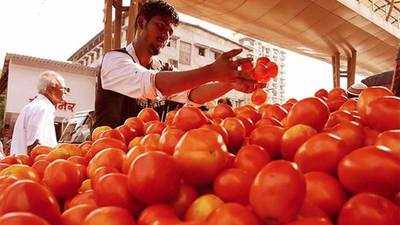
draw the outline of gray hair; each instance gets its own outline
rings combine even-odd
[[[49,87],[54,87],[58,85],[59,84],[61,84],[62,87],[65,87],[65,82],[63,77],[59,74],[54,71],[45,71],[39,75],[38,83],[37,85],[37,89],[39,93],[43,93],[46,92],[46,88]]]

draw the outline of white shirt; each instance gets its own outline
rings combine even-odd
[[[0,139],[0,160],[5,158],[5,154],[4,154],[2,141]]]
[[[106,90],[110,90],[127,96],[132,98],[141,99],[163,100],[166,99],[182,103],[188,103],[192,105],[198,105],[189,100],[188,97],[190,90],[179,93],[178,94],[166,97],[155,87],[155,76],[161,70],[160,65],[155,65],[158,62],[153,62],[152,66],[154,69],[148,69],[141,65],[134,48],[132,44],[129,44],[126,48],[127,52],[133,57],[134,61],[125,53],[114,51],[108,52],[104,57],[101,69],[101,76],[102,88]],[[156,69],[156,66],[160,67]]]
[[[55,111],[55,107],[48,98],[38,93],[38,96],[31,102],[24,107],[18,117],[15,125],[12,138],[10,154],[27,154],[27,147],[33,144],[37,139],[39,142],[39,144],[51,147],[55,147],[57,143],[54,123]]]

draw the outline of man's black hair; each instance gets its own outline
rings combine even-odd
[[[179,17],[174,7],[166,2],[162,0],[146,0],[141,6],[139,10],[138,17],[138,18],[142,16],[147,22],[151,20],[154,16],[159,16],[167,18],[176,26],[179,24]]]

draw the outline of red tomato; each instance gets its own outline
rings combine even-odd
[[[268,96],[266,92],[262,89],[258,89],[254,91],[251,96],[251,100],[253,104],[258,105],[262,105],[266,101]]]
[[[63,212],[63,213],[61,216],[62,225],[78,225],[82,224],[82,221],[84,221],[87,215],[91,212],[97,208],[98,207],[96,207],[92,205],[81,204],[73,207]]]
[[[144,123],[146,123],[150,121],[154,121],[155,120],[160,121],[160,119],[158,113],[152,108],[143,108],[138,114],[137,118],[141,119]]]
[[[207,219],[207,224],[218,225],[238,224],[249,225],[259,225],[259,223],[258,219],[250,210],[243,206],[239,204],[235,203],[225,203],[227,204],[223,204],[217,208],[211,213]]]
[[[93,143],[92,141],[86,141],[82,143],[77,146],[81,149],[82,152],[86,154],[89,150]]]
[[[47,160],[39,160],[35,162],[32,166],[32,168],[36,170],[37,174],[38,174],[40,179],[42,179],[44,174],[44,172],[46,168],[49,164],[50,162]]]
[[[357,109],[361,116],[364,121],[364,118],[369,104],[370,103],[378,98],[385,96],[393,96],[393,94],[390,90],[385,87],[377,86],[379,87],[373,86],[375,87],[369,87],[365,89],[360,93],[359,98],[357,105]]]
[[[89,179],[87,179],[83,181],[78,191],[78,193],[82,193],[93,189],[91,185],[91,180]]]
[[[243,124],[245,128],[246,132],[246,135],[245,135],[247,138],[254,129],[256,127],[254,126],[252,121],[248,118],[240,116],[235,117],[240,120]]]
[[[0,197],[0,216],[10,212],[29,212],[41,217],[46,220],[50,223],[55,224],[60,224],[60,210],[57,201],[50,191],[43,186],[33,181],[27,180],[22,180],[16,182],[12,184],[6,189],[2,193]]]
[[[260,107],[259,111],[261,114],[262,118],[274,118],[280,121],[287,116],[288,113],[286,109],[281,106],[277,104],[270,105],[268,104]]]
[[[267,62],[267,77],[271,78],[275,78],[278,74],[278,68],[277,64],[273,62],[269,62],[268,64]]]
[[[136,146],[132,148],[131,148],[127,154],[127,155],[124,160],[122,166],[122,172],[125,174],[127,174],[129,171],[130,166],[132,162],[142,154],[146,152],[146,148],[142,146]]]
[[[264,148],[272,158],[276,158],[280,155],[281,141],[282,136],[284,131],[281,127],[275,126],[263,126],[257,128],[253,130],[249,137],[249,143],[252,144],[258,145]]]
[[[196,199],[197,199],[198,195],[197,191],[191,186],[184,184],[183,183],[180,187],[178,196],[172,203],[172,207],[174,208],[176,215],[177,215],[182,218],[187,210]]]
[[[104,132],[110,130],[112,130],[112,128],[108,126],[102,126],[95,128],[92,133],[91,136],[91,140],[94,141],[95,141],[100,138],[100,135]]]
[[[304,175],[306,182],[307,189],[306,196],[306,201],[310,202],[318,207],[328,214],[331,218],[335,218],[338,213],[347,199],[345,192],[342,186],[336,178],[332,176],[325,173],[319,172],[311,172]]]
[[[328,97],[328,91],[325,89],[319,89],[319,90],[315,92],[314,96],[319,98],[322,99],[327,99]]]
[[[131,141],[128,145],[128,149],[130,149],[136,146],[140,146],[142,144],[140,144],[142,137],[135,137],[135,138],[131,140]]]
[[[213,211],[224,203],[220,198],[212,194],[207,194],[199,197],[195,200],[186,212],[185,217],[185,221],[205,221],[207,218]]]
[[[368,127],[364,127],[365,140],[364,141],[364,146],[374,145],[376,143],[378,136],[380,132],[377,131]]]
[[[22,164],[30,166],[32,165],[33,161],[28,155],[24,154],[19,154],[15,155],[15,157],[20,164]]]
[[[179,129],[172,128],[163,132],[160,137],[159,141],[159,145],[158,149],[161,151],[165,152],[166,154],[173,155],[174,151],[175,151],[175,147],[178,142],[185,132]]]
[[[286,127],[291,127],[297,124],[302,124],[307,125],[312,127],[318,131],[322,130],[329,116],[329,109],[327,105],[323,101],[318,98],[313,97],[311,98],[307,98],[300,101],[295,104],[289,112],[287,118],[286,123]]]
[[[88,176],[92,178],[94,175],[94,173],[98,168],[103,166],[115,168],[119,171],[123,170],[122,169],[122,165],[125,160],[126,157],[125,152],[117,148],[108,148],[103,150],[102,150],[95,155],[90,161],[87,168],[87,172]]]
[[[180,224],[180,222],[176,215],[175,216],[174,211],[170,206],[162,204],[156,204],[151,206],[150,206],[143,210],[138,220],[138,225],[157,225],[155,224],[165,225]]]
[[[198,128],[207,123],[208,119],[200,109],[195,107],[185,106],[181,108],[177,111],[177,112],[172,123],[172,125],[179,129],[186,131],[191,129],[195,129]]]
[[[256,64],[261,64],[265,66],[266,65],[270,62],[269,58],[267,57],[259,57],[257,60]]]
[[[43,183],[45,183],[56,197],[61,199],[65,199],[74,196],[77,192],[80,186],[81,180],[82,178],[78,166],[74,163],[66,160],[60,159],[52,162],[47,166],[44,172],[43,179]]]
[[[27,179],[38,182],[40,181],[40,177],[36,170],[33,168],[26,165],[20,164],[13,164],[15,165],[10,165],[10,166],[4,169],[0,172],[0,176],[13,177],[17,178],[18,180]]]
[[[316,217],[320,218],[324,218],[329,221],[330,221],[330,219],[328,215],[321,209],[312,203],[305,200],[303,205],[297,216],[297,219],[312,218]]]
[[[388,131],[382,132],[382,133],[378,135],[375,145],[378,146],[382,146],[388,148],[390,152],[397,156],[399,159],[400,157],[400,130],[390,130]]]
[[[338,137],[332,134],[328,133],[320,133],[315,135],[308,140],[298,149],[296,154],[294,160],[298,165],[303,173],[315,171],[325,172],[331,174],[335,174],[337,166],[340,161],[348,152],[344,141]]]
[[[224,119],[228,117],[234,117],[235,115],[234,111],[233,111],[232,107],[227,104],[223,103],[220,104],[219,104],[214,108],[212,109],[211,114],[212,118],[215,119]]]
[[[396,156],[389,152],[383,151],[385,150],[374,146],[370,146],[361,148],[354,151],[349,154],[339,163],[338,170],[338,177],[345,188],[353,193],[368,192],[376,193],[385,196],[392,197],[400,191],[400,161]]]
[[[260,170],[268,163],[271,161],[271,158],[267,152],[261,147],[257,145],[246,145],[241,148],[237,154],[237,155],[234,162],[234,167],[237,168],[241,169],[249,173],[251,177],[255,177]]]
[[[253,107],[249,105],[245,105],[234,109],[234,111],[236,114],[236,116],[242,116],[246,118],[249,118],[253,123],[254,124],[259,120],[261,119],[261,114]]]
[[[394,129],[400,129],[400,98],[395,96],[388,96],[384,97],[378,98],[369,103],[366,111],[363,118],[370,127],[376,130],[383,131]]]
[[[256,213],[264,222],[277,224],[289,222],[296,218],[297,213],[301,210],[306,193],[306,184],[303,176],[293,163],[282,160],[278,160],[269,163],[260,171],[253,182],[250,190],[249,199],[251,205]]]
[[[347,98],[347,94],[345,90],[339,87],[335,88],[333,88],[333,89],[329,91],[328,96],[329,97],[333,98],[335,97],[342,96],[346,96]]]
[[[237,151],[242,145],[246,135],[246,129],[243,123],[240,119],[232,117],[223,120],[221,124],[227,131],[228,133],[228,141],[227,146],[230,152],[237,152]]]
[[[332,225],[332,223],[328,220],[324,218],[316,217],[312,217],[314,218],[307,218],[301,219],[285,224],[286,225]]]
[[[50,225],[47,221],[40,217],[34,214],[26,212],[12,212],[4,215],[0,217],[0,225]],[[68,225],[70,224],[65,224]]]
[[[98,206],[93,190],[89,190],[87,191],[77,195],[73,198],[67,201],[66,200],[65,209],[73,208],[72,207],[84,204],[85,205],[91,205],[97,208]]]
[[[343,140],[345,144],[347,149],[350,150],[350,151],[364,146],[365,137],[365,133],[363,127],[357,123],[353,122],[345,121],[347,122],[342,122],[336,125],[332,128],[327,130],[327,132],[331,133],[337,136]]]
[[[111,225],[136,225],[134,219],[131,215],[129,211],[123,208],[122,208],[110,206],[108,207],[104,207],[96,209],[89,213],[84,221],[83,225],[106,225],[104,224]]]
[[[327,122],[326,123],[325,128],[330,128],[341,122],[345,122],[352,121],[353,119],[353,117],[351,113],[347,111],[336,111],[332,113],[331,113],[329,117]]]
[[[157,151],[159,146],[159,144],[160,134],[154,133],[150,134],[148,134],[141,138],[140,145],[146,148],[147,151]]]
[[[115,148],[120,149],[125,152],[127,152],[127,147],[124,142],[121,141],[116,139],[108,138],[100,138],[93,143],[90,149],[86,154],[85,158],[89,161],[99,152],[107,148]]]
[[[226,129],[221,125],[216,123],[212,123],[210,124],[206,124],[201,127],[202,128],[210,129],[215,131],[219,133],[223,138],[224,143],[227,144],[229,140],[228,133]]]
[[[41,154],[48,154],[52,149],[52,148],[45,146],[39,145],[35,147],[31,150],[30,155],[30,156],[33,161],[36,157],[37,156]]]
[[[101,176],[94,187],[94,192],[99,206],[115,206],[124,208],[128,209],[132,213],[137,213],[140,211],[141,207],[131,194],[128,189],[128,179],[126,175],[117,173],[112,173]]]
[[[283,126],[281,122],[276,119],[272,117],[268,118],[263,118],[258,121],[255,125],[256,128],[266,126],[276,126],[281,127]]]
[[[352,197],[343,207],[338,218],[338,225],[368,225],[372,224],[381,225],[396,225],[400,224],[400,211],[398,207],[388,200],[380,196],[374,194],[368,193],[361,193]]]
[[[139,132],[135,129],[131,127],[126,124],[124,124],[114,129],[119,131],[123,137],[123,140],[124,138],[126,144],[130,144],[128,143],[134,138],[138,136],[139,136]]]
[[[358,110],[357,109],[357,101],[354,99],[349,99],[338,109],[341,111],[346,111],[350,112]]]
[[[12,176],[0,176],[0,193],[1,193],[9,186],[17,181],[18,181],[18,179]]]
[[[284,159],[291,161],[293,161],[295,155],[299,147],[318,132],[315,129],[311,127],[306,125],[298,124],[286,130],[282,136],[281,151],[281,153]]]
[[[145,130],[145,134],[150,134],[154,133],[157,134],[161,134],[163,130],[164,130],[166,126],[163,122],[157,121],[150,121],[146,123],[144,128]]]
[[[328,97],[327,101],[326,102],[329,108],[330,112],[334,112],[338,110],[348,99],[346,96],[342,95],[340,96],[332,97]]]
[[[108,130],[101,133],[99,138],[111,138],[119,140],[125,143],[125,139],[119,130],[115,129],[111,129],[113,130]]]
[[[142,119],[136,117],[132,117],[125,120],[124,124],[128,126],[136,131],[138,136],[140,136],[144,134],[144,123]]]
[[[166,202],[174,199],[178,196],[181,179],[176,161],[170,156],[161,152],[147,152],[139,157],[131,164],[128,176],[128,185],[131,192],[137,199],[144,203],[151,204]]]
[[[176,114],[177,110],[174,110],[170,111],[166,114],[165,123],[167,126],[173,125],[172,124],[173,120]]]
[[[250,187],[253,180],[253,177],[247,172],[240,169],[235,168],[229,169],[223,171],[218,175],[214,181],[214,193],[224,201],[227,202],[234,202],[239,203],[244,205],[248,203],[248,199]]]

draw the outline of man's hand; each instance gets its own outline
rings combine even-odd
[[[213,78],[214,81],[227,82],[232,82],[239,77],[239,73],[238,68],[242,63],[247,62],[251,62],[251,58],[246,58],[235,60],[233,60],[234,57],[238,55],[242,52],[242,49],[235,49],[228,52],[223,53],[215,62],[210,65],[211,71]]]

